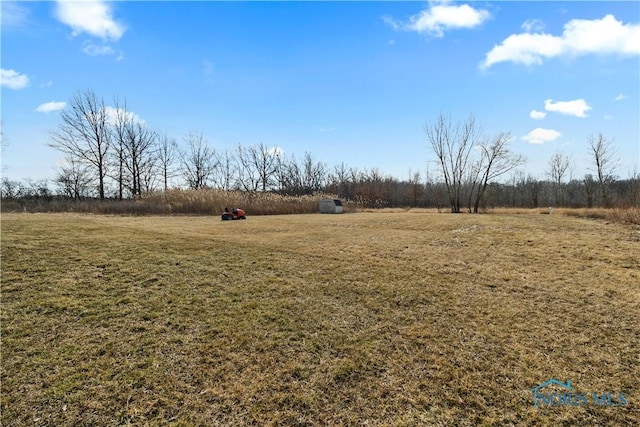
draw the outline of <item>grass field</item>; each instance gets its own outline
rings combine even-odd
[[[464,215],[425,213],[360,213],[356,214],[251,217],[245,221],[223,222],[216,217],[128,217],[63,214],[2,214],[2,307],[1,426],[228,425],[340,426],[505,425],[637,425],[640,421],[640,231],[639,227],[565,216],[532,214]],[[533,388],[549,379],[570,380],[576,394],[612,393],[616,404],[622,392],[626,405],[533,406]]]

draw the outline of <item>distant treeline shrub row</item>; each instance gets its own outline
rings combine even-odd
[[[471,114],[463,123],[443,114],[425,126],[425,137],[436,164],[435,176],[409,171],[407,179],[403,180],[384,174],[378,168],[358,169],[340,163],[332,167],[315,159],[308,151],[301,159],[284,153],[278,148],[260,144],[248,146],[238,145],[236,149],[215,150],[201,133],[189,132],[181,145],[176,139],[150,128],[127,109],[127,102],[116,98],[114,108],[108,109],[103,99],[89,89],[73,97],[61,114],[59,127],[51,133],[50,145],[64,155],[53,183],[57,189],[51,190],[47,181],[16,182],[4,178],[1,184],[2,210],[59,211],[136,214],[215,214],[225,207],[241,206],[250,214],[277,214],[317,212],[319,200],[329,195],[347,201],[347,208],[372,209],[402,207],[420,207],[457,212],[480,212],[499,207],[536,209],[549,206],[579,208],[624,208],[640,206],[640,173],[636,172],[627,179],[619,179],[616,173],[619,164],[614,141],[601,134],[587,138],[591,173],[575,180],[571,175],[571,158],[561,153],[552,156],[543,180],[521,170],[527,159],[512,150],[513,137],[509,131],[485,136]]]
[[[319,194],[300,196],[289,196],[272,193],[233,191],[214,189],[188,190],[175,189],[164,192],[151,192],[137,199],[115,199],[82,198],[76,199],[58,195],[34,195],[17,198],[3,198],[1,206],[3,212],[74,212],[100,214],[135,215],[218,215],[226,208],[242,207],[251,215],[298,214],[318,212],[319,201],[324,198],[335,198],[335,195]],[[345,203],[346,210],[353,210],[355,203]]]

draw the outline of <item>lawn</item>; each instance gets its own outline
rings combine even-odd
[[[246,221],[221,222],[218,217],[131,217],[64,214],[2,214],[1,377],[1,426],[228,425],[340,426],[505,425],[632,425],[640,423],[640,228],[632,226],[558,215],[510,214],[361,213],[353,214],[249,217]],[[571,404],[534,405],[533,388],[549,379],[571,380],[572,394],[586,397]],[[592,394],[612,393],[607,405],[598,405]],[[543,391],[562,395],[567,391],[554,384]]]

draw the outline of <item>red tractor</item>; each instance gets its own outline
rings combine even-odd
[[[245,211],[239,208],[233,208],[230,212],[228,208],[225,208],[224,212],[222,214],[221,219],[224,220],[242,220],[246,219],[245,212]]]

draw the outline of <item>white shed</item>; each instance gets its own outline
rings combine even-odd
[[[341,200],[337,199],[322,199],[319,204],[319,213],[326,213],[339,214],[343,213],[343,208]]]

